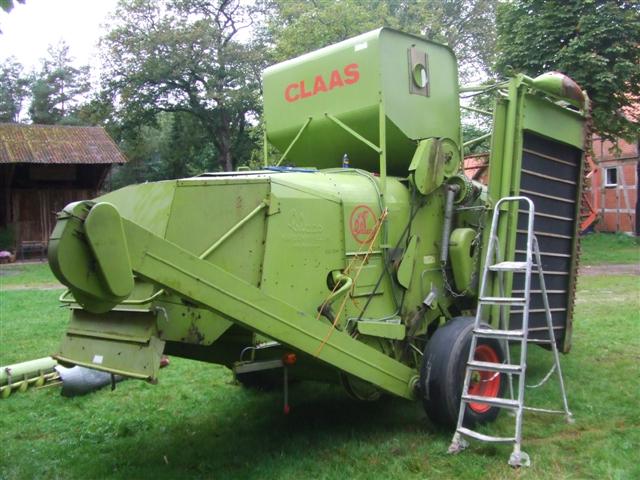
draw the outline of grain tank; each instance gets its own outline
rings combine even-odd
[[[442,424],[455,423],[465,354],[447,346],[445,342],[468,342],[468,329],[456,336],[452,332],[474,311],[477,301],[477,274],[485,243],[483,233],[495,201],[505,195],[525,193],[543,206],[538,213],[543,257],[555,273],[552,303],[559,345],[569,351],[576,262],[575,238],[581,185],[585,99],[568,78],[557,74],[531,79],[521,75],[494,87],[502,92],[495,108],[489,186],[481,185],[463,175],[458,77],[455,57],[447,47],[386,28],[379,29],[271,67],[264,72],[264,114],[267,141],[280,152],[276,158],[266,158],[263,170],[202,174],[197,177],[129,186],[89,201],[71,203],[60,214],[48,248],[52,271],[69,289],[60,299],[70,307],[70,324],[56,357],[60,361],[156,382],[162,353],[226,365],[246,386],[268,386],[296,379],[341,383],[350,396],[371,401],[384,392],[409,399],[422,398],[430,418]],[[521,234],[516,211],[506,210],[500,220],[504,258],[521,255]],[[437,361],[451,366],[451,377],[435,382],[429,380],[430,365],[423,365],[423,352],[435,348],[434,337],[439,338]],[[492,408],[473,412],[478,421],[491,420],[497,412]],[[489,344],[498,356],[503,355],[499,344]]]

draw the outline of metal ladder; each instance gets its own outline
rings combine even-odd
[[[467,437],[486,442],[501,443],[514,443],[514,448],[508,462],[513,467],[530,466],[529,456],[521,450],[523,414],[524,410],[548,413],[564,414],[568,422],[572,422],[572,414],[569,410],[556,342],[537,240],[534,234],[534,225],[535,208],[533,203],[527,196],[504,197],[495,204],[488,246],[480,284],[479,299],[466,369],[456,430],[449,448],[449,453],[457,453],[468,447]],[[524,401],[528,343],[550,343],[554,358],[554,365],[542,381],[533,387],[541,386],[556,370],[563,401],[563,410],[552,410],[525,406]],[[500,207],[504,202],[526,202],[527,208],[524,212],[527,216],[526,261],[522,262],[510,261],[501,261],[497,231]],[[512,410],[515,414],[515,437],[497,437],[483,434],[463,426],[466,408],[468,403],[477,403]],[[540,287],[545,310],[549,338],[540,340],[528,338],[529,307],[531,290],[531,274],[534,268],[538,271]],[[509,383],[510,399],[469,394],[469,387],[473,371],[489,371],[499,375],[503,373],[508,376]],[[490,338],[502,341],[506,357],[506,363],[483,362],[475,360],[475,352],[479,338]],[[519,272],[525,274],[523,297],[505,297],[503,275],[507,272]],[[482,328],[483,307],[498,306],[500,317],[500,329]],[[522,306],[522,328],[515,330],[510,330],[504,314],[504,309],[514,306]],[[487,280],[490,271],[497,273],[501,297],[486,296]],[[519,364],[512,364],[508,341],[519,341],[521,346]],[[517,398],[513,399],[513,375],[519,376]]]

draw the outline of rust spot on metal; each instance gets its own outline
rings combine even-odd
[[[568,98],[577,101],[580,105],[584,105],[585,101],[585,98],[581,88],[576,82],[566,75],[561,75],[563,76],[562,81],[563,94]]]
[[[195,322],[192,322],[187,333],[186,342],[194,344],[201,344],[204,342],[205,338],[204,334],[199,330]]]

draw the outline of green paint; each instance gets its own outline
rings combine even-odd
[[[111,296],[119,298],[127,298],[132,291],[134,284],[126,241],[122,226],[121,218],[116,208],[110,204],[105,202],[94,206],[89,212],[84,222],[84,228],[87,234],[87,239],[91,248],[93,255],[97,262],[106,288]]]
[[[430,138],[420,141],[410,164],[409,171],[413,173],[412,179],[416,187],[421,194],[427,195],[441,185],[444,180],[444,175],[443,164],[441,155],[438,155],[439,151],[439,141],[434,138]]]
[[[127,187],[91,201],[71,204],[61,212],[49,248],[51,266],[57,278],[71,290],[63,300],[71,302],[71,324],[56,357],[65,361],[155,381],[161,352],[232,366],[241,360],[275,361],[291,350],[301,358],[300,366],[290,366],[292,378],[339,382],[337,373],[405,398],[413,398],[421,357],[407,353],[408,342],[420,350],[433,332],[429,327],[474,303],[472,284],[477,266],[472,257],[472,242],[491,219],[484,213],[499,197],[518,192],[523,131],[532,131],[569,145],[581,146],[583,117],[542,96],[556,92],[544,82],[538,91],[533,80],[521,76],[511,80],[496,107],[492,137],[490,184],[487,188],[461,180],[459,101],[455,60],[448,48],[388,29],[380,29],[269,68],[264,75],[266,138],[281,152],[280,163],[321,169],[222,173]],[[447,263],[440,267],[446,185],[454,184],[464,191],[455,200]],[[512,254],[516,228],[513,211],[505,213],[500,225],[503,254]],[[407,327],[418,312],[420,317],[407,338]],[[265,342],[272,347],[255,351],[246,348]],[[346,152],[352,168],[339,168]],[[466,293],[463,304],[449,286]],[[430,308],[420,307],[430,297]]]
[[[298,166],[340,167],[343,154],[347,153],[351,160],[351,166],[384,173],[379,156],[372,147],[343,128],[347,126],[370,143],[385,150],[390,163],[386,167],[390,174],[404,175],[414,150],[416,140],[432,137],[460,138],[456,60],[450,48],[384,27],[266,69],[263,76],[264,96],[264,110],[268,140],[282,152],[289,149],[287,159]],[[408,57],[411,47],[426,54],[429,97],[411,91],[414,84],[413,73]],[[386,142],[380,133],[381,124],[386,128]],[[305,123],[304,133],[295,140]],[[383,108],[382,122],[379,114]],[[343,125],[335,123],[337,118]]]
[[[452,231],[449,241],[449,251],[455,284],[458,292],[464,292],[471,288],[472,284],[472,276],[474,272],[473,255],[472,244],[476,236],[476,230],[469,228],[457,228]]]
[[[397,340],[401,340],[405,338],[405,325],[400,323],[400,318],[397,317],[395,322],[391,321],[384,322],[366,321],[358,321],[357,328],[361,334],[377,337]]]
[[[415,256],[419,238],[416,234],[411,238],[407,246],[398,269],[397,275],[398,283],[405,288],[409,288],[410,287],[415,265]]]

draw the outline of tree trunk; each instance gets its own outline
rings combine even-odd
[[[221,152],[221,163],[223,166],[224,170],[228,172],[233,170],[234,169],[233,164],[231,150],[227,147],[224,152]]]
[[[221,123],[216,130],[215,134],[216,138],[214,144],[219,152],[219,163],[226,172],[233,171],[234,167],[232,155],[232,135],[229,123],[229,116],[225,111],[221,115]]]

